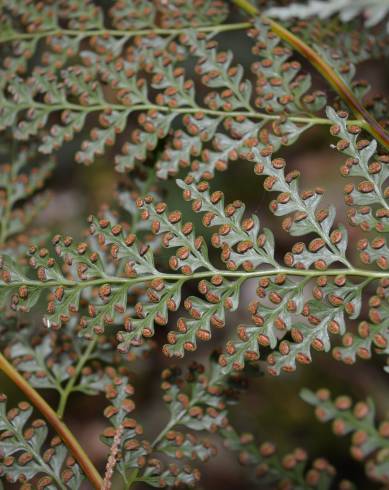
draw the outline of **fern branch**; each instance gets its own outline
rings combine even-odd
[[[81,113],[89,114],[100,111],[111,110],[120,111],[128,115],[133,112],[155,110],[165,113],[182,114],[197,114],[201,112],[206,115],[220,117],[245,117],[267,121],[280,121],[280,115],[274,115],[265,113],[249,111],[228,111],[212,110],[201,106],[193,107],[169,107],[151,103],[147,104],[137,104],[130,107],[120,104],[116,104],[108,103],[84,106],[79,104],[68,102],[64,104],[49,104],[33,101],[28,104],[18,104],[4,99],[1,102],[1,107],[11,109],[17,112],[30,109],[38,109],[48,114],[53,112],[69,110]],[[288,120],[298,123],[307,123],[313,125],[329,125],[333,124],[331,119],[311,116],[309,117],[288,115]],[[356,120],[350,120],[349,123],[366,129],[366,122],[357,118]]]
[[[326,389],[319,389],[316,393],[304,388],[300,393],[301,398],[307,403],[315,407],[315,415],[322,423],[332,421],[332,430],[338,436],[352,435],[350,452],[354,459],[366,462],[366,472],[370,479],[386,484],[388,477],[388,466],[389,460],[388,456],[389,444],[387,433],[388,421],[386,417],[377,424],[375,407],[372,400],[360,401],[354,404],[349,396],[342,395],[331,400],[331,393]]]
[[[1,152],[0,181],[0,190],[2,194],[0,206],[0,247],[5,246],[7,241],[12,237],[16,236],[25,229],[46,202],[47,198],[46,192],[39,192],[44,182],[48,177],[54,165],[53,159],[50,159],[41,161],[35,166],[30,165],[36,157],[36,148],[33,144],[31,148],[19,147],[16,140],[12,140],[12,144],[5,145]],[[15,126],[12,126],[12,135],[16,131]],[[12,164],[5,163],[10,160]]]
[[[126,40],[136,36],[144,36],[157,35],[176,36],[187,32],[188,27],[183,28],[171,29],[158,28],[134,30],[91,29],[83,31],[61,28],[42,31],[37,31],[29,33],[23,33],[13,32],[0,38],[0,44],[22,40],[27,41],[31,40],[35,42],[43,38],[51,36],[67,36],[76,37],[80,40],[94,36],[105,36],[120,37]],[[218,25],[193,27],[189,29],[199,32],[208,32],[213,33],[226,32],[238,30],[243,30],[251,27],[251,22],[243,22],[239,23],[235,23]]]
[[[62,419],[64,414],[67,401],[69,396],[73,390],[75,384],[81,371],[85,364],[89,359],[96,345],[97,341],[95,338],[94,340],[90,341],[79,361],[75,367],[74,373],[64,388],[61,393],[57,411],[58,417]]]
[[[156,437],[150,446],[153,448],[157,448],[158,444],[164,439],[167,433],[180,423],[180,422],[189,412],[189,410],[199,402],[200,402],[203,394],[204,393],[200,392],[191,399],[189,404],[181,411],[177,414],[172,414],[170,419],[166,425]]]
[[[28,398],[31,402],[47,420],[56,432],[61,438],[81,467],[89,480],[93,485],[96,490],[100,490],[102,483],[101,477],[85,452],[80,445],[75,437],[65,424],[61,421],[55,412],[39,394],[18,372],[7,360],[0,352],[0,368],[12,381]]]
[[[43,456],[31,445],[27,443],[26,439],[19,432],[15,431],[13,425],[5,418],[1,420],[5,425],[6,430],[10,431],[14,436],[18,442],[21,448],[22,448],[28,453],[32,454],[36,462],[40,467],[41,471],[47,475],[52,478],[53,482],[55,482],[59,489],[64,490],[68,488],[58,477],[56,473],[45,460]]]
[[[389,135],[362,105],[346,84],[330,66],[310,47],[307,44],[277,22],[265,17],[262,19],[269,23],[272,29],[278,36],[289,44],[309,61],[329,83],[350,108],[357,118],[365,122],[365,129],[387,149],[389,149]],[[255,16],[259,15],[259,11],[248,0],[233,0],[236,5],[244,10],[250,15]]]
[[[21,281],[13,281],[10,285],[14,288],[24,286],[35,288],[48,289],[53,287],[80,288],[85,288],[99,286],[104,284],[132,286],[136,284],[152,282],[157,276],[160,280],[175,281],[185,281],[209,278],[216,274],[227,278],[242,279],[246,280],[255,278],[282,275],[313,278],[319,277],[323,275],[328,276],[335,276],[342,275],[350,277],[364,277],[374,279],[389,279],[389,273],[388,272],[354,268],[355,267],[330,269],[324,271],[308,269],[296,269],[285,267],[273,268],[275,269],[259,270],[250,272],[215,269],[207,271],[195,272],[189,275],[174,273],[168,273],[158,272],[158,275],[149,275],[132,278],[125,278],[117,276],[106,276],[100,279],[87,280],[80,282],[65,279],[56,281],[50,280],[42,282],[38,280],[28,279]],[[6,284],[0,281],[0,287],[6,288]]]
[[[270,442],[264,442],[258,447],[252,434],[248,433],[238,434],[234,427],[229,426],[221,431],[225,446],[229,449],[239,454],[239,461],[242,466],[255,468],[255,477],[265,484],[267,488],[282,488],[282,484],[296,490],[308,490],[314,488],[324,490],[330,488],[334,475],[334,468],[323,458],[317,459],[312,462],[312,467],[307,464],[308,455],[303,448],[295,448],[293,452],[283,456],[280,455],[275,445]]]

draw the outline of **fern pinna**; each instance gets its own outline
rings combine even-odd
[[[1,7],[0,148],[0,247],[1,369],[29,400],[7,410],[7,395],[0,396],[0,477],[6,488],[86,488],[199,487],[202,464],[220,454],[214,464],[234,453],[245,470],[238,478],[240,488],[352,489],[352,471],[336,467],[328,460],[296,447],[288,452],[245,432],[233,405],[243,406],[249,382],[259,386],[258,374],[281,375],[313,362],[332,373],[336,387],[345,367],[314,352],[331,353],[334,360],[353,365],[358,358],[372,361],[357,369],[377,377],[384,386],[389,337],[389,247],[385,239],[389,228],[389,144],[386,97],[371,95],[369,83],[357,79],[362,62],[378,63],[388,55],[386,1],[324,2],[259,1],[256,7],[245,0],[153,1],[81,2],[12,0]],[[321,421],[332,420],[336,435],[352,434],[351,456],[364,464],[370,488],[386,488],[389,483],[388,423],[384,415],[385,392],[377,402],[377,419],[373,401],[353,403],[346,394],[331,401],[328,390],[302,390],[301,395]],[[112,166],[119,182],[112,200],[87,218],[88,232],[79,239],[41,227],[56,196],[46,192],[47,182],[59,172],[64,158],[88,165]],[[311,136],[329,148],[328,158],[338,161],[344,185],[344,206],[316,181],[307,189],[303,167],[294,168],[295,152],[303,151]],[[89,395],[101,401],[109,426],[101,432],[102,460],[87,454],[65,421],[71,425],[72,401]],[[150,374],[153,367],[160,366],[163,408],[137,409],[134,399],[139,379]],[[239,188],[229,189],[221,173],[236,172],[237,165],[244,169],[238,186],[245,187],[245,174],[257,189],[255,202],[238,200]],[[204,368],[204,342],[212,343],[210,360]],[[356,488],[367,482],[361,474]],[[163,410],[161,419],[150,414]],[[279,424],[273,413],[271,425]]]

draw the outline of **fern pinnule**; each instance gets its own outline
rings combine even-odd
[[[341,346],[334,347],[333,354],[335,358],[349,364],[355,363],[357,357],[366,360],[372,357],[373,352],[386,355],[388,354],[389,336],[389,331],[387,319],[388,301],[388,285],[387,280],[381,280],[374,294],[369,299],[369,309],[368,318],[359,323],[358,328],[356,332],[347,331],[343,337]]]
[[[328,116],[334,123],[331,129],[331,134],[339,138],[336,148],[348,157],[341,169],[343,177],[358,177],[358,184],[348,183],[345,187],[345,202],[350,207],[348,214],[351,223],[360,226],[364,231],[375,230],[379,232],[387,232],[386,223],[388,218],[389,206],[387,200],[387,191],[385,185],[388,175],[388,154],[377,154],[377,143],[360,137],[360,128],[348,123],[348,114],[344,112],[337,113],[329,107],[327,111]]]
[[[45,449],[44,446],[48,433],[47,425],[43,420],[39,419],[34,420],[26,427],[33,410],[30,404],[26,402],[20,402],[17,408],[13,408],[6,412],[6,396],[2,394],[0,398],[0,432],[1,446],[0,475],[5,476],[9,482],[17,482],[21,483],[32,480],[35,476],[39,476],[38,486],[42,488],[56,485],[62,489],[76,489],[80,487],[84,478],[78,465],[72,457],[68,455],[66,448],[58,437],[52,438],[49,448]]]
[[[11,238],[15,239],[25,230],[34,218],[45,206],[49,199],[48,192],[40,192],[46,179],[50,176],[54,166],[53,158],[42,159],[37,156],[36,148],[21,147],[17,149],[16,145],[7,144],[1,148],[0,187],[1,192],[0,201],[0,244],[6,249],[7,243]]]
[[[301,490],[312,488],[321,488],[326,489],[331,488],[336,472],[334,467],[324,458],[318,458],[313,461],[311,465],[307,463],[308,455],[304,449],[300,448],[296,448],[291,452],[284,455],[280,455],[275,445],[270,442],[265,442],[259,445],[256,444],[253,435],[249,433],[238,434],[233,427],[230,426],[223,430],[224,443],[229,450],[238,452],[239,462],[244,466],[254,469],[252,479],[257,483],[271,485],[275,488],[289,487]],[[343,481],[340,489],[348,490],[351,488],[346,481]]]
[[[315,413],[318,419],[322,422],[332,421],[332,428],[335,435],[344,436],[348,434],[352,434],[351,455],[359,461],[366,461],[365,469],[371,479],[386,484],[388,480],[388,446],[389,424],[386,419],[382,420],[378,426],[376,426],[375,417],[375,408],[372,400],[360,401],[353,406],[351,398],[347,396],[339,396],[332,401],[330,391],[326,389],[321,389],[314,393],[308,390],[303,390],[300,395],[309,404],[315,406]]]

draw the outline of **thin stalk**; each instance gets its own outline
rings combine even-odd
[[[158,434],[150,446],[155,449],[168,432],[181,421],[183,417],[187,414],[191,407],[193,407],[201,398],[201,394],[198,394],[197,397],[193,397],[187,407],[181,411],[174,417],[172,417],[162,431]]]
[[[62,419],[65,411],[66,405],[68,398],[72,391],[80,373],[85,364],[89,359],[97,343],[97,339],[89,341],[88,345],[83,354],[80,358],[75,368],[75,372],[74,373],[60,394],[60,398],[57,410],[57,414],[60,419]]]
[[[136,36],[161,35],[174,35],[185,34],[188,29],[194,30],[200,32],[222,32],[247,29],[252,26],[251,22],[236,23],[208,26],[191,27],[166,29],[154,27],[150,29],[130,30],[94,29],[82,31],[63,28],[59,28],[42,31],[37,31],[29,33],[24,33],[15,32],[0,38],[0,44],[14,41],[27,40],[38,40],[50,36],[68,36],[80,38],[80,40],[88,37],[97,36],[125,37],[130,38]]]
[[[80,282],[64,279],[60,281],[54,280],[43,281],[29,279],[22,281],[16,281],[9,283],[0,283],[0,288],[4,288],[9,287],[13,289],[21,286],[40,287],[43,289],[61,286],[70,288],[73,287],[81,287],[83,288],[99,286],[105,284],[127,284],[129,287],[136,284],[150,282],[157,277],[164,280],[179,281],[185,281],[207,278],[211,277],[216,274],[228,278],[243,278],[247,279],[270,276],[283,275],[315,278],[321,276],[332,276],[343,275],[351,277],[371,278],[376,280],[389,278],[389,272],[367,270],[351,267],[324,270],[300,269],[296,269],[285,267],[278,268],[258,270],[250,272],[242,271],[233,271],[217,269],[197,272],[190,275],[169,273],[150,274],[133,278],[129,278],[114,276],[105,276],[101,278],[82,281]]]
[[[344,81],[328,63],[314,50],[303,41],[280,24],[264,16],[260,16],[264,21],[268,22],[274,32],[308,60],[316,69],[328,82],[353,112],[357,119],[364,121],[364,128],[378,141],[387,149],[389,149],[389,135],[363,106],[355,96],[351,90]],[[233,0],[236,5],[252,16],[256,16],[260,15],[259,10],[247,0]]]
[[[43,415],[59,436],[67,447],[82,469],[88,479],[96,490],[100,490],[102,483],[102,479],[95,467],[70,430],[59,418],[55,412],[42,397],[20,374],[8,361],[0,352],[0,368],[27,397],[36,408]]]
[[[126,478],[126,490],[130,489],[130,488],[134,482],[135,483],[142,480],[137,478],[139,473],[139,469],[133,469],[130,473],[128,478]]]
[[[151,444],[152,449],[156,449],[158,445],[168,432],[181,421],[184,416],[189,412],[190,408],[197,404],[202,398],[203,394],[200,390],[197,395],[193,395],[188,405],[175,416],[172,416],[167,424],[161,432],[159,433]],[[211,378],[210,384],[218,384],[218,378]]]
[[[227,111],[213,110],[199,106],[197,107],[182,107],[172,108],[151,103],[147,104],[138,104],[131,107],[119,104],[106,103],[84,106],[73,103],[53,104],[51,105],[34,101],[28,104],[17,104],[4,100],[1,106],[11,108],[16,111],[35,109],[46,110],[48,113],[56,111],[61,111],[68,110],[78,112],[91,113],[110,109],[118,111],[129,112],[155,110],[159,112],[182,114],[192,114],[201,113],[212,116],[219,117],[245,117],[262,120],[271,121],[278,121],[281,116],[264,113],[248,111]],[[292,121],[296,123],[316,125],[332,125],[333,123],[330,119],[318,117],[292,116],[288,116],[288,120]],[[349,124],[356,125],[367,129],[365,120],[355,119],[357,120],[350,120]]]
[[[152,448],[156,448],[156,447],[159,443],[172,428],[177,425],[180,420],[184,417],[187,412],[187,409],[183,409],[176,417],[171,418],[168,423],[164,428],[157,436],[154,440],[151,445]],[[192,405],[192,400],[190,404],[188,407],[189,409]]]

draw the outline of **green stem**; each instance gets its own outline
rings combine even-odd
[[[100,490],[102,483],[102,479],[88,456],[82,448],[73,434],[65,424],[60,420],[55,412],[39,393],[34,389],[8,361],[0,352],[0,368],[27,397],[31,402],[50,424],[62,440],[78,463],[83,470],[86,476],[96,490]]]
[[[364,277],[374,279],[389,279],[389,273],[382,271],[374,271],[361,269],[352,267],[348,268],[340,268],[324,270],[324,271],[308,269],[296,269],[284,267],[260,270],[250,272],[240,271],[232,271],[216,269],[199,272],[194,273],[190,275],[169,273],[162,273],[146,275],[133,278],[129,278],[113,276],[106,276],[96,279],[87,280],[79,282],[65,279],[61,281],[48,280],[44,282],[37,280],[28,279],[24,281],[16,281],[9,283],[0,283],[0,288],[5,288],[9,287],[13,289],[22,286],[38,287],[45,288],[62,286],[67,287],[80,287],[85,288],[99,286],[103,284],[127,284],[129,287],[136,284],[150,282],[157,277],[164,280],[176,281],[181,280],[185,281],[207,278],[211,277],[216,274],[228,278],[239,278],[243,277],[247,279],[270,276],[281,275],[316,278],[320,276],[332,276],[343,275],[353,277]]]
[[[158,434],[150,446],[155,449],[168,432],[181,421],[184,416],[189,412],[190,408],[197,404],[200,400],[201,401],[204,394],[203,391],[198,391],[197,395],[193,395],[193,389],[192,392],[192,397],[188,405],[175,416],[171,416],[169,421],[162,431]],[[219,375],[215,376],[209,380],[209,385],[215,385],[224,377],[219,370]]]
[[[201,392],[195,397],[193,397],[187,407],[179,412],[176,416],[172,416],[167,424],[161,432],[157,436],[154,440],[151,445],[152,448],[155,449],[168,432],[180,422],[184,416],[188,413],[189,409],[201,400],[202,393]]]
[[[185,34],[188,29],[200,32],[223,32],[248,29],[253,26],[251,22],[242,22],[240,23],[235,23],[218,25],[193,27],[178,28],[167,29],[154,27],[150,29],[130,30],[94,29],[84,31],[61,28],[42,31],[37,31],[29,33],[24,33],[14,32],[8,36],[0,37],[0,44],[14,41],[27,40],[38,40],[50,36],[69,36],[81,39],[94,36],[106,36],[130,38],[136,36],[163,35],[174,35]]]
[[[172,428],[177,425],[180,420],[184,417],[187,412],[187,409],[183,409],[176,417],[172,417],[164,428],[157,436],[151,445],[152,448],[156,448],[159,443]],[[188,408],[192,407],[192,402],[191,402]]]
[[[368,111],[362,105],[344,81],[328,63],[315,51],[303,41],[280,24],[261,15],[262,20],[268,23],[276,34],[290,45],[310,62],[319,73],[324,77],[343,100],[354,113],[357,119],[364,121],[364,127],[369,133],[387,149],[389,149],[389,134],[385,131]],[[251,4],[248,0],[233,0],[236,5],[252,16],[259,16],[260,14],[257,8]]]
[[[139,469],[133,469],[130,473],[128,478],[126,480],[126,490],[130,488],[134,482],[141,481],[142,480],[137,478],[139,473]]]
[[[16,111],[34,109],[44,110],[49,113],[56,111],[61,111],[68,110],[78,112],[91,113],[101,111],[108,109],[125,112],[156,110],[160,112],[182,114],[193,114],[202,113],[210,116],[223,117],[245,117],[262,120],[271,121],[280,121],[281,115],[273,115],[259,112],[241,111],[228,111],[213,110],[201,107],[182,107],[172,108],[151,103],[147,104],[139,104],[129,107],[124,105],[118,104],[105,103],[85,106],[69,102],[61,104],[55,104],[49,105],[44,103],[33,101],[28,104],[15,104],[7,100],[3,100],[0,106],[11,108]],[[330,119],[317,117],[291,116],[287,115],[288,120],[298,123],[316,125],[332,125],[333,123]],[[350,120],[349,124],[357,125],[366,129],[366,122],[362,120],[358,119],[356,120]]]
[[[65,411],[67,401],[69,396],[73,390],[75,384],[84,366],[89,359],[91,354],[95,347],[97,342],[97,338],[93,340],[88,342],[88,345],[83,354],[80,358],[75,368],[75,372],[74,373],[60,394],[60,398],[57,410],[58,417],[62,419]]]

